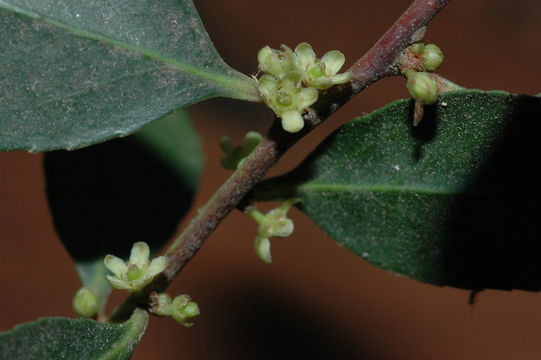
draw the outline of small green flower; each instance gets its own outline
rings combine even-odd
[[[85,287],[81,287],[77,292],[72,301],[72,307],[75,313],[79,316],[87,318],[92,318],[97,314],[98,308],[98,301],[96,295],[89,289]]]
[[[176,321],[184,326],[189,327],[194,324],[188,321],[200,314],[198,304],[192,300],[188,295],[180,295],[172,299],[167,293],[162,293],[153,297],[152,311],[156,314],[162,316],[171,316]]]
[[[342,84],[350,81],[352,77],[352,73],[348,71],[341,74],[337,74],[345,62],[345,58],[344,54],[337,50],[328,51],[321,59],[317,59],[315,53],[310,45],[304,42],[298,45],[295,49],[297,64],[301,69],[303,76],[303,82],[305,86],[312,87],[320,90],[324,90],[329,88],[336,84]]]
[[[115,275],[113,276],[109,275],[105,276],[114,288],[135,292],[142,289],[151,282],[154,277],[160,273],[166,268],[168,261],[167,256],[160,256],[155,258],[151,261],[149,260],[150,250],[148,245],[144,242],[135,242],[132,247],[130,257],[127,263],[123,260],[113,255],[106,255],[104,262],[105,266]]]
[[[262,137],[260,133],[254,131],[250,131],[245,136],[241,145],[235,147],[232,143],[229,137],[225,136],[220,139],[220,146],[224,154],[220,159],[222,167],[228,170],[236,170],[259,144],[262,140]]]
[[[294,224],[292,220],[287,217],[287,213],[294,203],[299,201],[296,197],[285,201],[277,208],[273,209],[265,214],[263,214],[252,207],[249,211],[249,215],[259,224],[258,233],[255,239],[254,246],[256,253],[264,262],[271,263],[272,259],[270,249],[271,248],[269,237],[286,237],[291,235],[294,230]]]

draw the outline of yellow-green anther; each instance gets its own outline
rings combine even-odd
[[[408,79],[407,80],[407,88],[411,97],[422,101],[426,105],[432,104],[436,102],[438,98],[438,88],[437,83],[434,79],[429,73],[423,72],[408,71],[406,75]]]
[[[149,246],[144,242],[137,242],[132,247],[130,257],[127,263],[123,260],[113,255],[106,255],[104,262],[106,268],[110,270],[114,276],[109,275],[105,276],[114,288],[135,292],[143,289],[146,285],[152,281],[154,277],[160,273],[166,268],[168,261],[167,257],[163,256],[156,257],[151,261],[149,260],[150,250]]]
[[[74,311],[77,315],[81,317],[90,318],[94,317],[97,313],[98,309],[98,301],[96,295],[89,289],[85,287],[81,287],[77,292],[74,297],[72,301],[72,307]]]
[[[444,56],[442,51],[437,45],[433,44],[429,44],[424,47],[422,54],[424,59],[423,64],[424,68],[428,71],[434,71],[440,67],[444,60]]]
[[[222,167],[228,170],[236,170],[259,144],[263,138],[259,132],[250,131],[245,136],[241,145],[235,147],[232,143],[229,137],[225,136],[220,139],[220,146],[224,153],[220,160]]]
[[[257,255],[265,262],[270,263],[272,262],[271,251],[270,237],[286,237],[291,235],[294,230],[294,224],[292,220],[287,217],[287,213],[294,203],[298,202],[298,198],[293,198],[285,201],[277,208],[271,210],[265,214],[263,214],[254,208],[248,210],[249,215],[259,224],[258,233],[254,242],[254,247]]]

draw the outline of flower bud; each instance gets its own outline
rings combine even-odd
[[[98,301],[94,293],[89,289],[85,287],[81,287],[77,292],[73,299],[72,304],[73,309],[75,313],[79,316],[87,318],[92,318],[97,314],[98,308]]]
[[[440,67],[444,60],[444,56],[442,51],[437,45],[433,44],[429,44],[424,46],[423,53],[423,60],[424,58],[423,64],[424,68],[428,71],[434,71]]]
[[[438,89],[437,82],[433,79],[431,75],[425,72],[420,72],[410,71],[407,75],[408,78],[407,83],[407,88],[411,97],[414,99],[422,100],[423,104],[427,105],[432,104],[436,102],[438,98]]]

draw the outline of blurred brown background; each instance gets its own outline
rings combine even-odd
[[[297,231],[291,238],[273,241],[273,265],[264,264],[255,256],[252,245],[256,229],[254,222],[237,212],[228,217],[173,285],[171,293],[188,293],[199,303],[202,313],[193,328],[186,329],[167,319],[152,319],[147,333],[135,354],[134,359],[267,359],[286,358],[390,360],[399,359],[541,359],[541,294],[521,292],[484,291],[475,305],[468,305],[468,291],[437,287],[398,277],[373,267],[337,245],[298,211],[293,211]],[[0,257],[0,282],[4,284],[1,299],[0,332],[20,323],[46,316],[72,316],[69,302],[80,285],[70,259],[55,235],[45,199],[41,155],[14,152],[0,154],[0,227],[2,234]],[[228,63],[247,74],[256,72],[255,54],[264,44],[276,47],[283,43],[293,46],[302,41],[310,42],[320,55],[331,49],[340,49],[346,54],[347,66],[366,51],[409,4],[409,0],[378,1],[338,0],[329,1],[291,0],[258,1],[244,0],[195,0],[196,5],[216,46]],[[439,44],[447,57],[441,74],[464,86],[534,94],[541,93],[541,2],[537,0],[454,0],[431,24],[425,40]],[[202,205],[229,173],[219,167],[218,139],[226,133],[238,142],[246,131],[254,129],[264,132],[271,120],[270,113],[261,106],[217,99],[191,107],[191,115],[202,137],[207,163],[194,209]],[[356,116],[370,111],[406,94],[404,79],[388,79],[374,85],[341,110],[313,134],[292,150],[273,172],[277,174],[293,167],[331,130]],[[118,303],[123,295],[115,292],[112,300]]]

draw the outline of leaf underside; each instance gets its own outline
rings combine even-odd
[[[541,290],[541,176],[539,136],[541,132],[541,98],[497,92],[465,91],[445,94],[436,106],[425,107],[425,115],[419,127],[411,126],[413,103],[408,100],[400,100],[343,126],[316,149],[297,169],[286,175],[263,183],[258,190],[260,199],[273,199],[297,196],[303,199],[299,206],[303,212],[339,243],[378,267],[428,283],[478,290],[486,288]]]
[[[68,251],[75,261],[83,284],[95,292],[103,309],[111,287],[105,278],[107,272],[102,261],[107,253],[127,258],[133,242],[142,241],[148,243],[154,252],[159,250],[170,238],[181,220],[188,210],[196,190],[203,163],[202,152],[198,137],[185,112],[179,111],[144,127],[141,131],[127,138],[117,139],[87,148],[74,151],[56,151],[45,154],[44,161],[47,197],[57,233]]]
[[[141,338],[146,328],[149,314],[142,310],[137,310],[128,321],[120,325],[108,324],[86,319],[50,318],[45,318],[32,322],[19,325],[12,330],[0,334],[0,358],[12,360],[41,360],[64,359],[93,360],[128,360]]]
[[[61,2],[54,0],[0,0],[0,143],[0,150],[15,150],[44,151],[56,149],[73,149],[132,133],[145,124],[177,109],[211,97],[222,96],[255,101],[257,97],[252,80],[226,65],[213,46],[191,0],[132,0],[118,1],[76,0]]]

